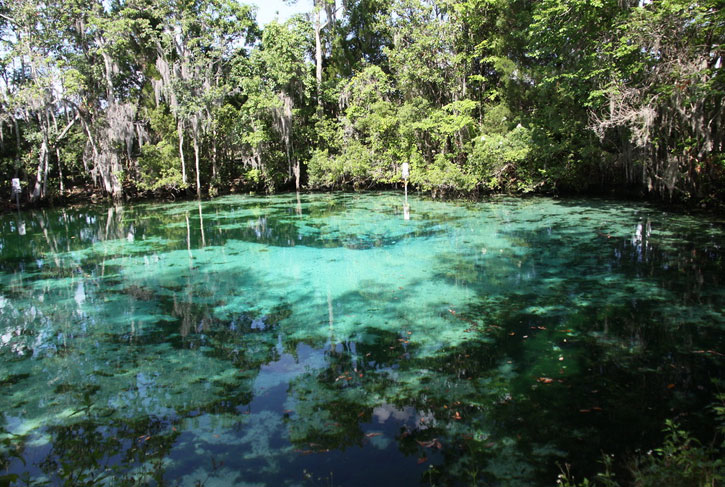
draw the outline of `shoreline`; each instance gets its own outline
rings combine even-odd
[[[725,203],[718,201],[709,203],[704,199],[666,201],[653,195],[649,195],[634,191],[601,190],[597,191],[539,191],[523,193],[511,193],[453,192],[433,194],[427,191],[417,191],[412,187],[408,194],[439,201],[456,201],[483,202],[492,198],[509,197],[520,198],[547,197],[562,199],[588,198],[650,204],[662,210],[682,214],[689,214],[725,218]],[[205,195],[200,198],[191,190],[140,192],[126,193],[123,199],[116,202],[109,196],[101,192],[77,187],[68,191],[62,196],[56,196],[33,203],[21,203],[19,210],[9,198],[5,198],[4,203],[0,208],[0,215],[22,211],[45,209],[72,208],[82,206],[110,206],[146,203],[171,203],[197,200],[208,201],[224,196],[241,195],[268,196],[291,193],[296,193],[295,189],[285,188],[272,192],[246,190],[234,190],[220,191],[214,196]],[[313,188],[305,188],[298,193],[302,194],[338,193],[402,192],[402,188],[395,186],[382,186],[363,189],[343,188],[331,189]]]

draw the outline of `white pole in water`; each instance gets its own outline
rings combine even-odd
[[[21,192],[21,184],[19,178],[13,178],[11,181],[12,188],[12,192],[15,197],[16,201],[16,206],[18,214],[18,231],[19,235],[24,236],[26,232],[25,222],[21,220],[20,213],[20,209],[19,196]]]
[[[403,181],[404,179],[405,196],[406,204],[407,202],[407,187],[409,175],[409,163],[405,162],[404,162],[401,169],[402,175]]]
[[[401,170],[404,181],[405,198],[404,205],[404,220],[410,220],[410,215],[407,197],[407,187],[409,175],[409,165],[407,162],[403,162]]]
[[[12,192],[16,199],[16,206],[19,212],[20,209],[19,200],[19,195],[21,191],[21,186],[20,179],[18,178],[14,178],[11,180],[12,188]]]

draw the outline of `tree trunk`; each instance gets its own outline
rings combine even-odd
[[[121,174],[121,166],[118,159],[118,157],[114,152],[111,168],[111,177],[112,191],[111,193],[114,201],[120,201],[123,195],[122,182],[119,178],[119,174]]]
[[[47,138],[44,134],[38,161],[38,166],[35,184],[31,196],[31,201],[34,202],[45,197],[45,181],[47,180],[48,160],[48,149]]]
[[[183,146],[184,142],[184,137],[183,126],[180,120],[177,125],[177,128],[179,140],[179,154],[181,163],[182,175],[182,181],[185,186],[187,183],[187,177],[185,165]]]
[[[65,131],[57,136],[54,144],[55,148],[55,152],[58,166],[59,180],[59,191],[62,196],[64,191],[63,176],[60,150],[58,147],[59,140],[63,137],[66,132]],[[54,113],[51,110],[51,114],[53,121],[54,131],[58,134],[58,128],[57,119]]]
[[[98,169],[99,152],[89,126],[84,117],[80,117],[81,125],[86,133],[87,137],[88,137],[87,142],[91,147],[92,153],[92,159],[94,166],[90,171],[87,166],[87,162],[86,157],[83,157],[84,170],[90,174],[93,180],[94,186],[98,187],[98,179],[99,167]]]
[[[59,189],[61,196],[63,195],[64,191],[64,187],[63,174],[61,158],[60,150],[56,147],[56,154],[58,166],[59,178]]]
[[[14,126],[16,138],[16,145],[15,164],[14,173],[15,177],[18,177],[18,171],[21,166],[20,159],[20,155],[21,139],[19,127],[17,120],[15,116],[12,117]]]
[[[45,197],[47,190],[47,177],[49,169],[49,144],[48,133],[49,129],[47,120],[44,121],[42,115],[38,113],[38,121],[42,131],[42,141],[39,155],[36,179],[34,188],[31,195],[31,201],[34,202]]]
[[[213,129],[212,138],[212,181],[210,185],[210,193],[215,183],[216,185],[218,177],[217,162],[218,156],[217,137],[217,133],[216,128]]]
[[[200,167],[199,160],[199,151],[198,136],[199,135],[195,134],[192,136],[193,140],[193,145],[195,158],[196,184],[197,195],[200,199],[201,197],[200,172],[199,165]]]
[[[314,25],[315,41],[316,78],[316,88],[318,111],[321,111],[322,103],[321,95],[322,73],[322,44],[321,33],[322,29],[321,16],[321,12],[322,8],[320,4],[321,0],[315,0],[314,5],[315,13],[314,11],[315,19]]]

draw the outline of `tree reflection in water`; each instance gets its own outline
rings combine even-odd
[[[709,408],[722,375],[723,227],[710,219],[664,213],[653,208],[599,200],[503,199],[478,204],[428,201],[410,197],[408,218],[400,217],[400,196],[386,193],[222,198],[210,202],[43,211],[21,215],[27,232],[19,235],[15,214],[0,218],[0,344],[3,424],[0,433],[1,481],[10,485],[300,485],[332,476],[338,485],[553,485],[558,463],[569,462],[579,475],[592,475],[602,452],[617,453],[615,468],[623,477],[627,454],[659,444],[665,419],[676,418],[704,440],[710,440],[714,423]]]

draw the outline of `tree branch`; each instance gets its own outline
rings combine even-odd
[[[59,142],[64,138],[75,123],[77,121],[80,119],[80,112],[76,110],[76,115],[67,125],[54,141],[53,145],[55,145]]]

